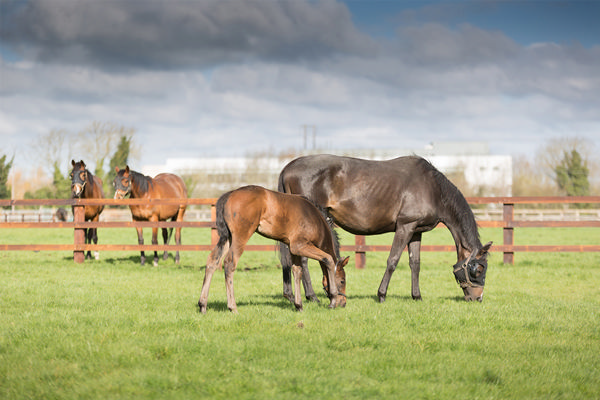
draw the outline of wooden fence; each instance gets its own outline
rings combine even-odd
[[[215,225],[215,206],[217,199],[188,199],[184,202],[189,205],[211,205],[211,221],[157,222],[118,221],[84,222],[84,205],[120,206],[152,203],[157,204],[181,204],[182,200],[174,199],[151,200],[129,199],[122,200],[106,199],[19,200],[0,200],[0,207],[63,206],[73,206],[74,217],[72,222],[14,222],[0,221],[0,228],[69,228],[74,230],[74,244],[0,244],[0,251],[74,251],[74,262],[84,262],[84,251],[165,251],[211,251],[217,240]],[[471,197],[466,200],[472,205],[497,204],[502,206],[502,220],[478,221],[480,227],[503,228],[503,243],[494,245],[492,250],[503,253],[503,263],[514,263],[514,252],[600,252],[600,245],[514,245],[514,229],[528,227],[600,227],[600,218],[583,221],[556,220],[552,221],[523,221],[514,219],[514,205],[519,204],[572,204],[579,203],[596,204],[600,203],[600,196],[587,196],[583,197]],[[210,244],[185,245],[143,245],[85,244],[84,229],[88,228],[157,227],[179,227],[191,228],[210,228],[212,232]],[[364,236],[356,235],[354,245],[341,245],[341,252],[355,252],[356,268],[365,268],[366,253],[380,251],[389,252],[391,245],[367,245]],[[456,252],[455,245],[422,245],[421,251]],[[246,251],[274,251],[277,245],[248,245]]]

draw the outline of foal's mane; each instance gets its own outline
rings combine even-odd
[[[463,195],[457,187],[443,174],[432,165],[429,161],[422,159],[424,168],[430,171],[432,177],[440,189],[442,203],[449,215],[452,224],[460,229],[468,243],[472,246],[472,250],[481,248],[480,238],[475,217],[468,203]]]

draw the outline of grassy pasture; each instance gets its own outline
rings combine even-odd
[[[387,301],[381,305],[375,300],[387,253],[369,253],[364,271],[347,266],[349,303],[345,309],[328,310],[325,294],[320,290],[321,304],[307,303],[302,314],[281,296],[281,274],[276,253],[246,252],[234,277],[239,314],[228,313],[223,278],[219,272],[213,280],[206,316],[198,313],[197,304],[207,252],[182,253],[182,266],[175,267],[172,258],[156,267],[139,265],[139,254],[119,252],[101,253],[101,260],[74,264],[70,252],[0,252],[0,399],[178,398],[293,399],[341,397],[347,399],[386,398],[463,399],[595,399],[600,397],[600,253],[517,253],[515,265],[503,265],[500,252],[491,257],[483,303],[465,303],[452,275],[453,253],[422,253],[421,302],[410,300],[410,274],[405,253],[389,286]],[[516,229],[515,244],[597,244],[598,231],[593,229],[545,229]],[[0,232],[0,243],[71,243],[73,231],[57,229],[7,230]],[[100,243],[138,243],[134,229],[100,230]],[[183,229],[183,243],[209,243],[208,229]],[[425,244],[446,244],[452,242],[447,230],[438,229],[423,236]],[[481,229],[482,241],[502,242],[501,229]],[[390,244],[391,236],[367,237],[367,243]],[[310,263],[314,283],[321,281],[317,263]],[[350,235],[342,235],[343,243],[352,243]],[[255,235],[254,243],[270,243]]]

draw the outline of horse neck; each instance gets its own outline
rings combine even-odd
[[[140,173],[131,170],[130,179],[132,186],[130,196],[132,198],[140,198],[148,196],[148,190],[151,183],[151,178],[145,176]]]
[[[81,196],[83,198],[93,198],[94,181],[92,173],[88,170],[86,168],[86,180],[84,189]]]
[[[446,205],[443,222],[451,232],[457,248],[457,259],[461,260],[469,256],[472,251],[482,247],[479,236],[477,224],[473,212],[460,192],[458,192],[457,197]]]

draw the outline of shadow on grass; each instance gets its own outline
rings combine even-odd
[[[258,295],[250,301],[236,301],[238,312],[242,312],[244,308],[248,308],[253,306],[270,307],[285,310],[296,311],[294,304],[282,296],[284,295],[277,295]],[[229,312],[226,301],[218,300],[211,302],[209,299],[207,306],[207,310],[211,310],[217,312]],[[306,300],[303,300],[303,305],[305,309],[307,304],[313,303],[320,304],[324,304],[323,300],[319,303]],[[197,310],[200,314],[199,306],[196,303]],[[325,303],[323,307],[327,307]]]

